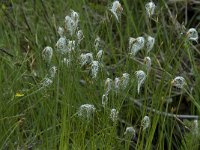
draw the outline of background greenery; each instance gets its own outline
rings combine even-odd
[[[150,21],[146,16],[145,8],[146,0],[121,0],[123,11],[119,24],[108,9],[113,1],[99,0],[15,0],[1,0],[0,23],[0,48],[7,52],[0,51],[0,134],[0,149],[96,149],[199,149],[199,134],[194,131],[194,120],[171,118],[164,115],[160,115],[147,110],[146,106],[164,112],[178,114],[199,115],[200,83],[200,57],[199,44],[188,42],[185,38],[185,33],[189,28],[194,27],[198,30],[200,15],[199,2],[194,0],[190,1],[156,0],[156,13]],[[56,76],[52,85],[44,89],[40,88],[41,82],[48,72],[49,67],[44,62],[41,55],[44,47],[51,46],[55,51],[55,45],[59,37],[56,29],[60,26],[64,26],[64,17],[70,13],[70,8],[80,13],[80,27],[83,31],[85,37],[79,48],[84,52],[92,52],[96,54],[94,47],[94,40],[98,36],[104,41],[102,45],[104,52],[104,67],[100,71],[96,80],[92,79],[88,68],[81,68],[78,59],[68,67],[63,65],[59,57],[54,50],[53,63],[58,68]],[[142,60],[147,54],[143,49],[135,59],[129,59],[128,42],[129,37],[138,37],[146,34],[156,37],[155,46],[149,55],[152,60],[152,68],[142,89],[141,94],[137,95],[137,82],[135,78],[135,71],[145,68]],[[109,104],[108,109],[102,109],[101,98],[104,93],[104,83],[107,77],[113,79],[125,72],[129,73],[131,80],[127,89],[118,94],[114,92],[109,95]],[[76,114],[79,107],[86,103],[94,104],[97,110],[90,121],[78,118]],[[171,87],[171,80],[178,75],[183,76],[187,82],[187,87],[182,91]],[[125,128],[131,125],[136,129],[136,137],[127,139],[124,135]],[[119,110],[119,118],[116,124],[112,123],[109,117],[109,113],[112,108]],[[141,120],[147,114],[151,120],[151,125],[146,131],[142,131]],[[144,107],[135,106],[134,100],[141,102]],[[166,102],[169,98],[173,99],[171,103]],[[79,56],[75,53],[74,59]]]

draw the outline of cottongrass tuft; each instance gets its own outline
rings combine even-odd
[[[150,17],[153,15],[154,15],[155,9],[156,6],[154,2],[150,1],[152,2],[148,2],[145,6],[146,12],[149,18]]]
[[[85,118],[90,119],[92,115],[96,110],[95,106],[91,104],[84,104],[80,106],[78,112],[78,116],[81,117]]]
[[[189,40],[198,42],[198,33],[196,29],[194,28],[190,28],[187,32],[187,37]]]
[[[73,10],[71,10],[71,12],[70,16],[66,16],[65,19],[65,25],[67,30],[70,34],[71,36],[74,35],[75,32],[78,26],[79,20],[79,14]]]
[[[114,81],[114,89],[117,93],[119,91],[120,87],[120,80],[117,76]]]
[[[146,116],[142,119],[142,123],[143,131],[147,129],[150,125],[150,121],[151,122],[149,117],[147,116]]]
[[[176,87],[182,89],[186,84],[186,82],[184,78],[180,76],[175,77],[172,81],[171,84]]]
[[[76,35],[77,36],[78,44],[78,46],[83,39],[84,39],[84,35],[82,30],[79,30]]]
[[[97,61],[92,61],[91,70],[92,78],[96,78],[97,76],[97,75],[99,68],[99,62]]]
[[[49,71],[50,78],[54,78],[56,74],[57,68],[54,66],[50,68]]]
[[[145,44],[145,41],[144,37],[139,37],[135,39],[135,38],[130,37],[129,40],[129,50],[131,55],[134,56],[138,53],[137,52],[143,48]]]
[[[91,53],[87,53],[85,54],[81,54],[80,57],[80,61],[81,67],[87,64],[92,63],[93,59],[93,54]]]
[[[79,14],[73,10],[71,10],[71,17],[74,22],[78,25],[79,21]]]
[[[126,89],[127,85],[128,86],[130,78],[130,75],[127,73],[123,73],[121,79],[121,86],[123,90]]]
[[[105,108],[107,106],[108,100],[108,95],[107,94],[103,94],[102,97],[102,106]]]
[[[113,122],[116,122],[118,120],[118,116],[119,112],[115,109],[111,109],[110,116],[110,117]]]
[[[132,137],[134,138],[136,136],[136,132],[134,128],[132,127],[127,127],[124,133],[125,136]]]
[[[42,82],[42,87],[49,87],[53,82],[50,78],[46,77],[45,77]]]
[[[46,46],[42,52],[42,56],[44,60],[48,63],[50,63],[53,55],[53,49],[51,47],[47,46],[47,48]]]
[[[152,65],[151,60],[151,58],[149,57],[145,57],[144,59],[144,63],[146,66],[147,72],[149,72],[151,68],[151,63]]]
[[[104,54],[103,50],[99,50],[96,56],[96,57],[99,62],[102,62],[103,56],[103,52]]]
[[[97,36],[94,42],[94,46],[96,51],[100,48],[100,44],[101,40],[99,36]]]
[[[57,31],[60,37],[64,37],[64,28],[60,27],[58,27],[58,31]]]
[[[155,42],[155,38],[150,36],[147,36],[146,45],[147,53],[148,53],[153,49]]]
[[[105,82],[105,86],[106,94],[107,94],[111,91],[112,87],[112,83],[113,83],[112,79],[108,78],[107,78]]]
[[[56,44],[57,51],[62,55],[66,54],[68,52],[67,49],[68,51],[67,45],[67,41],[65,37],[60,37]]]
[[[135,72],[138,83],[138,89],[137,87],[138,95],[140,93],[140,89],[142,85],[145,81],[146,79],[146,75],[144,71],[140,70]]]
[[[75,33],[76,27],[77,26],[70,16],[66,16],[65,19],[65,25],[67,30],[70,34],[71,36]]]
[[[115,17],[118,22],[119,20],[119,19],[121,16],[123,9],[119,1],[117,0],[113,2],[112,5],[111,9],[110,10]]]

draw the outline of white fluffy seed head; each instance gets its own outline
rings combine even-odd
[[[92,61],[91,69],[92,77],[92,78],[96,78],[97,76],[97,75],[99,68],[99,62],[97,61]]]
[[[138,41],[138,46],[139,44],[142,48],[144,45],[145,41],[144,37],[139,37],[137,38],[136,39],[137,43]]]
[[[132,37],[129,37],[129,49],[131,49],[133,44],[135,43],[136,39]]]
[[[140,89],[142,85],[145,81],[146,79],[146,75],[144,71],[140,70],[135,72],[138,83],[138,89],[137,87],[138,93],[139,94],[140,93]]]
[[[78,116],[81,117],[85,118],[90,119],[92,114],[95,112],[96,108],[95,109],[94,105],[90,104],[84,104],[80,106],[78,112]]]
[[[79,14],[73,10],[71,10],[71,18],[78,26],[79,18]]]
[[[147,116],[145,116],[142,121],[142,125],[144,131],[145,130],[150,126],[150,118]]]
[[[100,61],[101,62],[103,58],[103,52],[104,54],[103,50],[99,50],[96,56],[98,61]]]
[[[110,117],[113,122],[116,122],[118,119],[118,114],[119,112],[115,109],[111,109],[110,116]]]
[[[102,104],[104,108],[105,108],[108,102],[108,95],[107,94],[103,94],[102,97]]]
[[[96,51],[99,50],[101,40],[99,36],[97,36],[94,42],[94,46]]]
[[[105,82],[105,86],[106,94],[108,94],[112,88],[112,83],[113,83],[112,79],[108,78],[107,78]]]
[[[85,54],[81,54],[80,57],[80,62],[81,66],[83,66],[92,62],[93,60],[93,54],[91,53],[87,53]]]
[[[65,18],[65,23],[67,27],[71,21],[73,21],[71,17],[67,15]]]
[[[71,36],[74,35],[77,29],[79,21],[79,14],[76,12],[72,10],[71,9],[71,13],[70,16],[66,16],[65,19],[65,25],[67,30],[70,34]]]
[[[187,32],[187,37],[189,40],[198,42],[198,33],[196,29],[194,28],[190,28]]]
[[[150,36],[147,36],[146,46],[147,52],[149,52],[153,49],[155,42],[155,38]]]
[[[145,6],[146,12],[149,18],[150,17],[153,15],[154,15],[156,6],[154,2],[150,1],[152,2],[148,2]]]
[[[122,89],[125,89],[128,85],[130,79],[130,75],[127,73],[123,73],[122,77],[121,78],[121,85]]]
[[[80,62],[81,66],[83,66],[87,63],[87,59],[86,54],[81,54],[80,57]]]
[[[135,137],[136,133],[135,129],[132,127],[127,127],[124,133],[124,135],[131,137]]]
[[[64,37],[60,37],[56,44],[56,47],[58,51],[61,55],[66,54],[68,51],[66,38]]]
[[[53,55],[53,49],[51,47],[47,46],[47,48],[46,46],[42,52],[42,56],[44,60],[48,63],[50,63]]]
[[[135,56],[139,50],[140,50],[144,47],[145,41],[144,37],[139,37],[135,39],[135,38],[130,37],[129,40],[129,48],[131,55]]]
[[[88,61],[88,62],[92,62],[93,60],[93,54],[91,53],[87,53],[85,54]]]
[[[147,72],[149,72],[151,68],[151,58],[149,57],[145,57],[144,59],[144,63],[146,66]]]
[[[58,31],[57,31],[60,37],[64,37],[64,28],[60,27],[58,27]]]
[[[182,89],[186,84],[186,82],[184,78],[180,76],[178,76],[174,78],[171,83],[172,83],[172,85],[178,88]]]
[[[53,82],[51,79],[46,77],[46,78],[43,79],[42,83],[42,87],[46,87],[50,86]]]
[[[77,35],[78,43],[79,45],[81,41],[82,41],[84,37],[83,31],[81,30],[79,30],[76,35]]]
[[[119,1],[117,0],[113,2],[112,5],[111,9],[110,10],[115,17],[118,22],[119,20],[119,19],[121,16],[123,9]]]
[[[114,81],[114,89],[117,93],[119,91],[120,87],[120,80],[117,76]]]
[[[49,69],[49,74],[50,78],[54,78],[56,74],[57,68],[54,66]]]
[[[76,25],[74,21],[70,16],[66,16],[65,19],[65,25],[67,30],[70,34],[72,36],[74,34],[76,29]]]

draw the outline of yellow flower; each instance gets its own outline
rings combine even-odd
[[[17,92],[15,95],[15,97],[23,97],[25,95],[22,93]]]

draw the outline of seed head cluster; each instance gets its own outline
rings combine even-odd
[[[71,10],[69,15],[64,18],[65,26],[63,27],[59,27],[57,31],[59,36],[59,38],[55,45],[55,51],[62,63],[68,67],[72,66],[77,63],[72,62],[78,62],[79,68],[82,72],[88,72],[88,79],[91,83],[95,84],[102,76],[104,70],[106,70],[106,80],[104,77],[104,82],[100,81],[103,86],[96,88],[99,89],[104,86],[105,87],[98,91],[98,95],[102,91],[103,91],[100,96],[101,102],[101,106],[106,110],[108,109],[110,113],[109,116],[110,120],[116,124],[119,119],[119,107],[113,108],[113,105],[110,101],[110,97],[114,96],[118,96],[122,93],[129,93],[129,89],[133,87],[132,83],[136,83],[137,87],[134,92],[140,94],[142,93],[142,87],[144,87],[144,83],[147,82],[146,80],[153,69],[152,61],[150,56],[156,44],[156,35],[155,37],[152,35],[140,36],[134,38],[130,36],[127,42],[128,50],[132,57],[136,60],[141,50],[145,50],[144,53],[149,55],[144,58],[142,63],[145,69],[132,70],[126,70],[124,73],[120,74],[116,71],[118,73],[109,74],[105,65],[104,59],[107,55],[107,51],[101,47],[102,40],[98,35],[93,42],[92,46],[95,51],[83,50],[80,48],[81,44],[85,37],[83,30],[80,29],[79,22],[79,14],[73,10]],[[42,52],[42,57],[44,61],[48,64],[48,73],[45,77],[42,82],[42,86],[47,87],[51,85],[56,77],[56,73],[61,70],[52,64],[53,54],[53,50],[50,46],[46,46]],[[78,109],[77,113],[80,118],[84,118],[89,119],[97,112],[97,108],[92,104],[82,104]],[[116,0],[112,4],[111,8],[108,9],[119,23],[120,19],[123,9],[123,8],[120,2]],[[171,85],[181,89],[183,89],[186,84],[185,78],[178,76],[171,81]],[[151,18],[155,13],[156,5],[151,1],[145,5],[147,17]],[[187,39],[194,41],[198,41],[198,32],[193,27],[187,31]],[[124,133],[125,136],[136,137],[136,130],[131,126],[127,127]],[[141,125],[144,131],[149,127],[151,122],[149,117],[145,116],[142,120]]]

